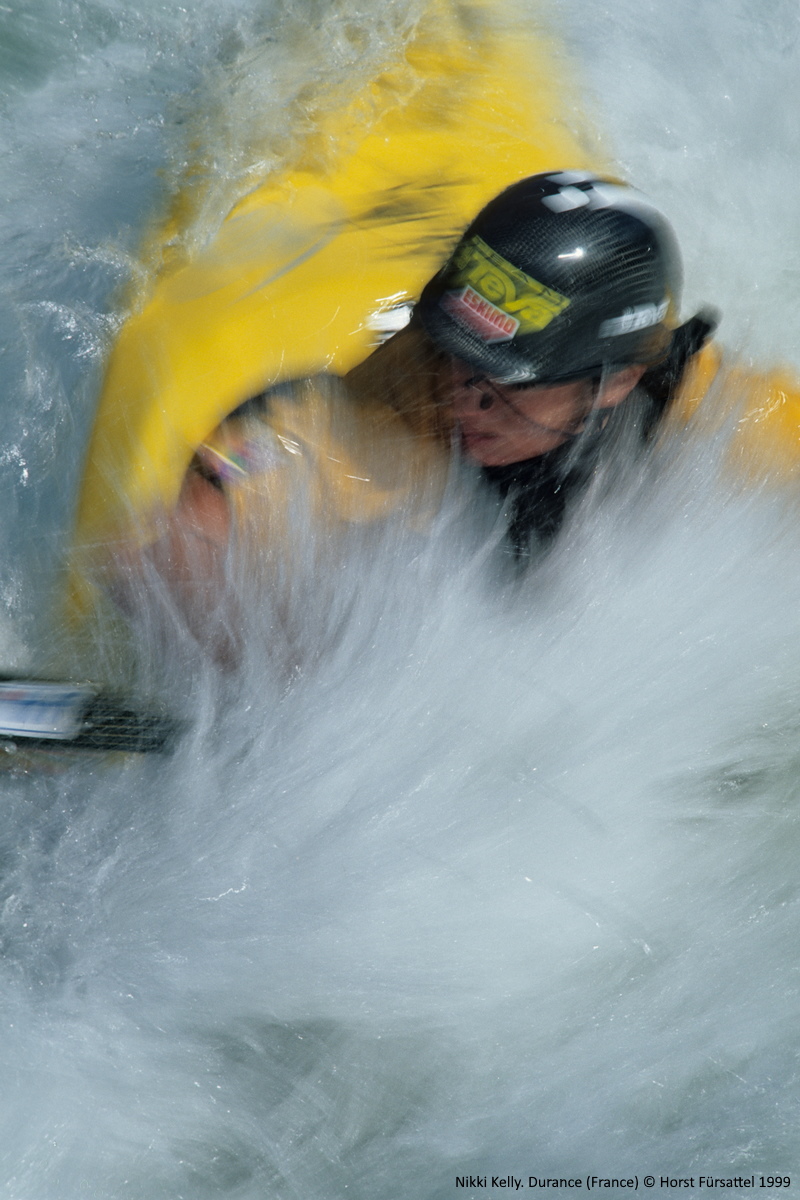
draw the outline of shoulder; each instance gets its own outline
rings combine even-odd
[[[689,359],[674,398],[670,412],[679,423],[699,422],[698,428],[705,431],[725,430],[730,456],[746,474],[780,479],[795,474],[800,466],[800,373],[793,367],[782,365],[765,368],[748,363],[736,355],[725,351],[715,342],[709,341]]]
[[[382,399],[377,388],[363,393],[351,389],[348,381],[324,375],[278,388],[231,414],[197,450],[192,470],[207,483],[229,496],[268,495],[274,504],[299,485],[311,490],[332,514],[348,520],[372,519],[419,487],[441,486],[448,458],[442,443],[415,430],[406,417]]]

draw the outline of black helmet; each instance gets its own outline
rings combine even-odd
[[[476,366],[488,376],[502,382],[553,382],[597,375],[605,368],[658,361],[666,355],[677,320],[681,281],[680,254],[671,227],[641,194],[621,183],[578,171],[536,175],[509,187],[484,208],[463,236],[449,262],[424,289],[417,309],[424,328],[439,348]]]

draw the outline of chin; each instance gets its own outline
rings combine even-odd
[[[499,450],[493,452],[487,448],[486,451],[468,452],[467,456],[470,460],[483,467],[496,467],[510,465],[518,461],[522,461],[521,456],[516,456],[508,452],[504,453]]]
[[[491,441],[485,442],[462,438],[462,452],[468,460],[482,466],[500,466],[514,460],[509,458],[507,450]]]

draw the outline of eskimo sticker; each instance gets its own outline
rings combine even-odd
[[[620,336],[659,324],[664,318],[668,310],[669,304],[668,299],[664,299],[660,305],[650,304],[628,308],[621,315],[602,322],[599,328],[599,337],[611,337]]]
[[[487,341],[510,340],[516,333],[525,334],[541,331],[571,303],[569,299],[531,277],[507,261],[478,236],[474,236],[458,248],[451,263],[447,281],[450,287],[440,303],[448,312]]]
[[[487,343],[493,343],[511,340],[519,328],[520,322],[516,319],[509,316],[496,306],[481,296],[472,288],[468,286],[458,291],[451,291],[444,294],[440,300],[441,307],[460,324],[470,330]]]

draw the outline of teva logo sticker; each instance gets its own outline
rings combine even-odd
[[[613,337],[623,335],[656,325],[664,319],[669,307],[669,302],[666,297],[659,305],[651,304],[638,306],[626,309],[620,316],[603,321],[599,328],[599,337]]]
[[[447,293],[441,302],[447,311],[486,340],[510,340],[516,333],[525,334],[541,331],[571,303],[569,299],[531,277],[507,261],[477,235],[458,248],[451,264],[450,281],[457,286]],[[476,294],[486,307],[481,314],[489,323],[481,333],[476,324],[467,321],[467,305],[472,320],[476,309],[466,293]]]

